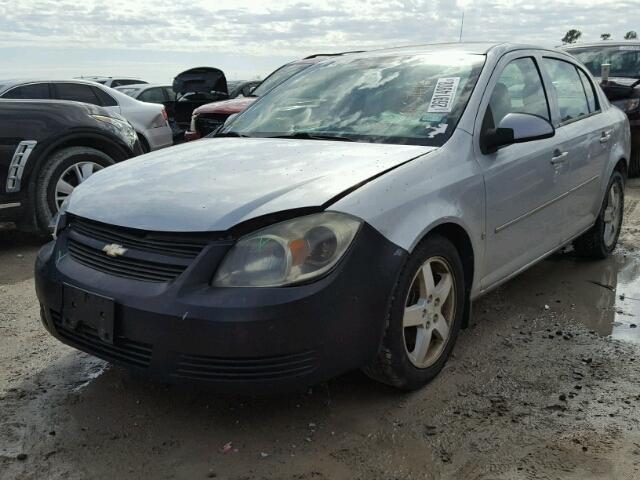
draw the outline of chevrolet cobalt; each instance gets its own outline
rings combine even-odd
[[[280,84],[228,124],[217,136],[148,155],[100,171],[75,189],[59,215],[53,241],[41,249],[36,263],[36,282],[45,328],[62,342],[117,364],[164,379],[205,382],[222,391],[262,392],[306,386],[359,367],[375,379],[408,391],[423,386],[441,371],[471,313],[472,301],[570,242],[581,256],[604,257],[615,248],[622,220],[630,130],[626,116],[608,101],[587,70],[565,52],[508,44],[453,44],[391,49],[328,58]]]

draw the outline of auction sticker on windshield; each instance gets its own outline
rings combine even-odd
[[[460,80],[460,77],[449,77],[445,78],[439,78],[435,87],[433,95],[431,99],[428,111],[431,113],[436,112],[447,113],[451,112],[453,104],[457,91]]]

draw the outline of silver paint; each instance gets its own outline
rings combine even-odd
[[[136,159],[101,171],[75,190],[68,210],[73,213],[107,223],[154,230],[179,231],[225,230],[245,220],[280,211],[303,207],[320,207],[354,186],[361,185],[331,204],[328,209],[361,217],[399,247],[411,252],[425,235],[444,224],[455,226],[467,234],[474,252],[474,276],[471,289],[472,299],[488,291],[561,247],[592,226],[598,214],[611,173],[620,159],[629,159],[630,137],[627,116],[610,105],[600,88],[596,88],[602,111],[566,125],[559,124],[553,138],[511,145],[488,155],[481,154],[479,140],[481,124],[491,93],[502,70],[511,60],[530,55],[539,62],[544,55],[575,63],[574,58],[559,51],[519,45],[456,45],[414,47],[392,50],[400,54],[437,50],[485,53],[487,60],[474,91],[451,139],[441,148],[302,140],[224,138],[200,141]],[[551,80],[543,74],[546,88]]]

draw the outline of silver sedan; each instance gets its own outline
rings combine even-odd
[[[577,254],[599,258],[609,255],[616,246],[623,216],[624,188],[630,150],[629,123],[623,112],[611,105],[587,70],[566,53],[533,46],[505,44],[450,44],[391,49],[328,58],[279,85],[229,123],[216,138],[210,138],[122,163],[96,174],[75,190],[59,219],[56,242],[42,249],[36,269],[37,288],[48,329],[64,342],[117,363],[172,379],[209,382],[221,389],[264,391],[314,383],[354,368],[363,368],[371,377],[403,389],[418,389],[441,371],[471,313],[471,302],[572,241]],[[122,351],[132,344],[145,346],[145,358],[128,359]],[[77,332],[83,322],[103,335],[81,342]],[[64,305],[80,297],[88,299],[80,311]],[[60,289],[67,295],[60,305]]]

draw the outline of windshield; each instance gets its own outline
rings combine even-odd
[[[423,54],[419,55],[383,56],[363,58],[341,57],[319,64],[281,84],[235,119],[221,134],[264,137],[297,136],[303,138],[319,137],[340,140],[441,146],[452,134],[471,94],[486,58],[481,55]]]
[[[608,63],[611,65],[610,70],[610,76],[615,77],[619,77],[640,78],[640,45],[628,45],[624,46],[610,46],[578,48],[569,50],[569,52],[580,60],[594,76],[601,76],[601,64]]]
[[[261,96],[263,95],[278,85],[297,73],[310,67],[313,64],[307,63],[296,63],[287,65],[286,65],[277,70],[267,77],[251,94],[251,96]]]

